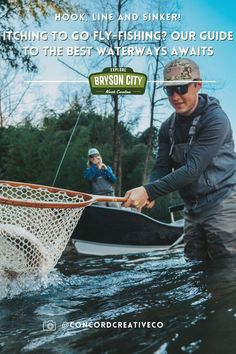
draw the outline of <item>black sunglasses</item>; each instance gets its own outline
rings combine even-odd
[[[174,92],[175,92],[180,95],[183,95],[187,93],[188,92],[188,88],[190,84],[193,84],[191,83],[187,83],[189,84],[181,85],[176,85],[163,87],[164,92],[165,92],[168,97],[173,96]],[[194,85],[196,88],[196,83]]]
[[[89,159],[90,158],[98,157],[99,155],[100,154],[95,154],[93,155],[89,155]]]

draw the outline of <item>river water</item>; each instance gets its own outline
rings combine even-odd
[[[230,259],[208,262],[186,262],[181,249],[168,253],[155,252],[143,254],[102,257],[79,256],[71,249],[69,253],[63,255],[54,272],[46,279],[37,280],[27,278],[9,281],[1,276],[0,281],[0,353],[87,353],[153,353],[157,354],[200,353],[227,354],[236,353],[236,259]]]

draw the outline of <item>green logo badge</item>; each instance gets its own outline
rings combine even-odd
[[[132,68],[122,68],[111,67],[105,68],[102,72],[91,74],[89,77],[90,88],[92,93],[98,95],[112,94],[127,95],[137,95],[144,94],[147,80],[147,76],[145,74],[134,72]]]

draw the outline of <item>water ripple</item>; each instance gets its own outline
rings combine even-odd
[[[8,353],[21,352],[29,352],[86,353],[118,353],[122,352],[137,353],[173,354],[180,353],[219,353],[218,348],[224,348],[224,352],[230,354],[235,352],[234,330],[236,321],[236,273],[235,260],[222,260],[218,262],[185,262],[182,251],[178,250],[168,254],[157,252],[135,255],[100,257],[79,256],[75,254],[66,254],[59,263],[56,270],[49,275],[47,279],[37,279],[23,278],[11,281],[0,277],[0,318],[2,326],[0,333],[0,351]],[[65,327],[65,323],[87,323],[94,322],[126,323],[162,321],[164,325],[162,329],[140,328],[115,329],[117,328]],[[50,323],[52,329],[44,328]]]

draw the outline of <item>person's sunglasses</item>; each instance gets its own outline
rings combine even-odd
[[[188,87],[193,83],[188,83],[190,84],[180,85],[176,85],[163,87],[164,92],[165,92],[168,97],[173,96],[174,92],[175,92],[180,95],[183,95],[187,93],[188,91]],[[196,87],[196,82],[195,85]]]

